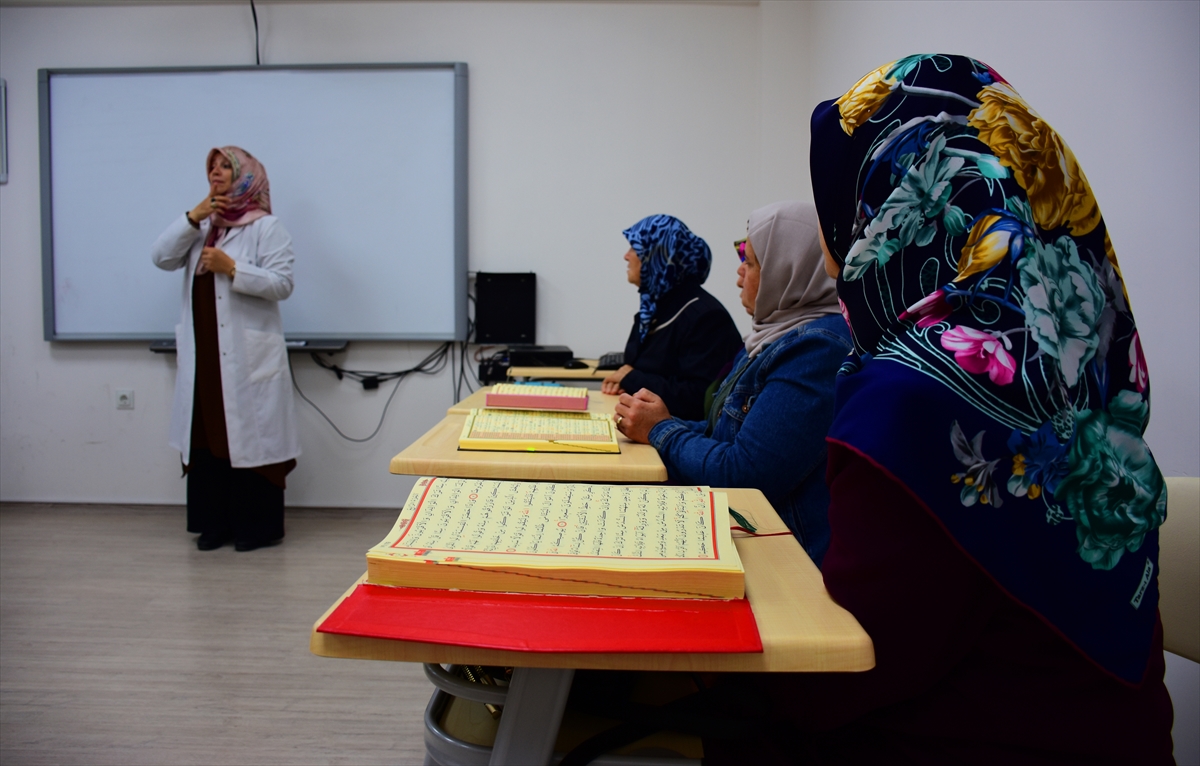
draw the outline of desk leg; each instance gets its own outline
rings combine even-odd
[[[489,762],[493,766],[508,766],[514,764],[550,764],[557,735],[571,686],[574,669],[515,668]]]

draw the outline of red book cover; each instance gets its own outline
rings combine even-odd
[[[491,593],[379,586],[361,583],[318,628],[318,632],[513,651],[567,653],[760,653],[763,647],[749,603],[745,599],[717,600],[660,599]]]

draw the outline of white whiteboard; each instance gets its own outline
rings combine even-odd
[[[165,228],[207,194],[205,160],[211,147],[240,145],[263,162],[270,180],[273,212],[292,235],[296,255],[294,294],[280,304],[288,339],[463,340],[466,332],[466,64],[174,69],[40,70],[44,327],[46,340],[170,340],[179,317],[183,272],[162,272],[150,262],[150,247]]]

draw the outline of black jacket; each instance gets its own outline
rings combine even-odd
[[[639,328],[637,315],[625,349],[625,363],[634,367],[621,382],[622,389],[632,394],[644,387],[663,398],[672,416],[692,420],[702,419],[705,392],[721,370],[737,353],[743,344],[740,334],[725,307],[696,283],[680,285],[659,299],[649,332],[644,340],[639,340]]]

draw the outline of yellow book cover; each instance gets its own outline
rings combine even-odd
[[[368,582],[383,585],[502,592],[678,598],[744,598],[744,571],[732,540],[726,495],[702,486],[680,487],[507,481],[425,477],[418,480],[390,534],[367,552]]]
[[[620,453],[615,425],[607,415],[587,412],[555,412],[479,409],[472,409],[466,418],[459,440],[459,450]]]

